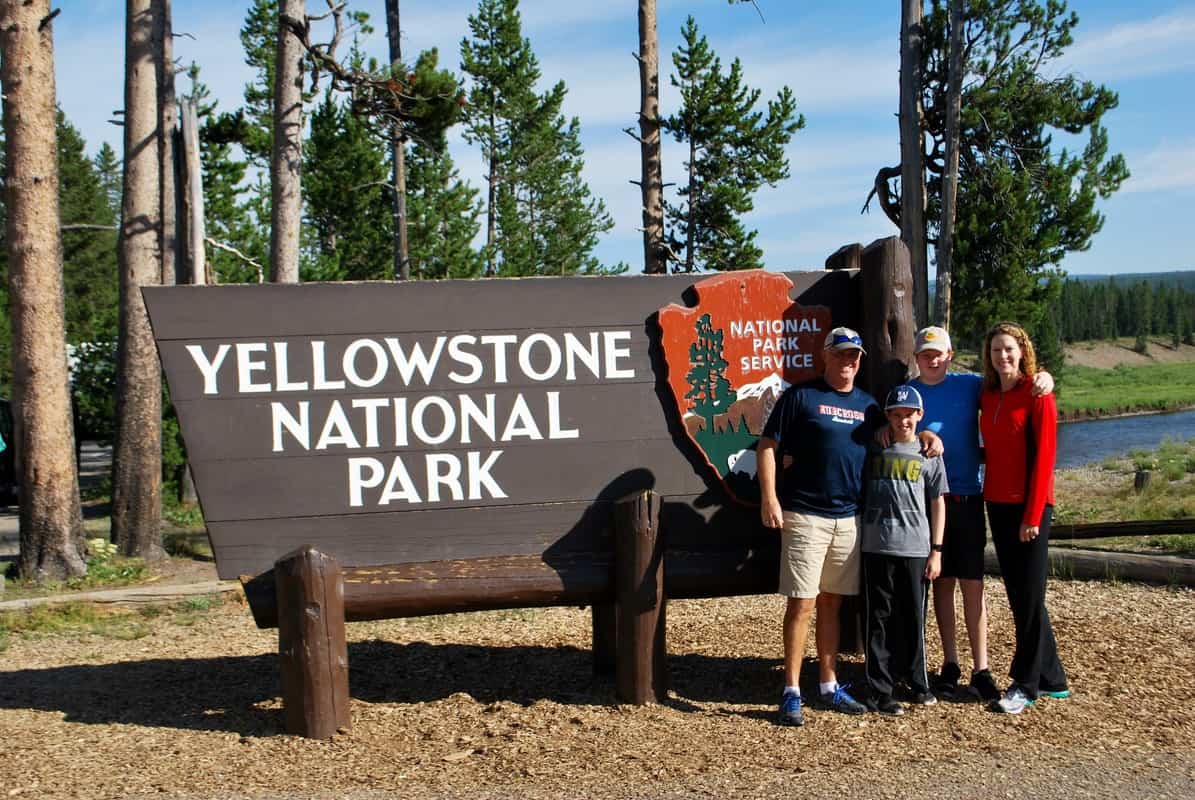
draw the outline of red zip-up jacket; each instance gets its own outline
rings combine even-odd
[[[1054,503],[1053,469],[1055,464],[1057,423],[1055,399],[1053,394],[1036,397],[1031,394],[1032,382],[1024,378],[1017,386],[1007,392],[985,390],[981,397],[980,429],[984,445],[986,462],[983,489],[984,500],[1002,503],[1025,503],[1022,524],[1039,526],[1045,505]],[[1031,434],[1034,444],[1031,452],[1028,438]]]

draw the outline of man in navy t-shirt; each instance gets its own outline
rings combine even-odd
[[[819,666],[819,698],[823,707],[853,715],[867,710],[837,683],[838,613],[842,597],[859,593],[860,564],[856,525],[866,447],[885,420],[874,398],[854,385],[864,351],[858,333],[840,326],[829,333],[824,342],[825,367],[823,377],[790,387],[780,399],[766,423],[757,448],[763,525],[782,530],[779,592],[788,598],[783,626],[785,686],[780,707],[781,724],[803,725],[798,677],[811,615],[817,608],[816,637]],[[792,458],[777,485],[777,463]]]

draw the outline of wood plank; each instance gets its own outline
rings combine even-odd
[[[466,330],[481,331],[543,327],[605,327],[613,323],[643,323],[668,302],[683,304],[695,276],[646,276],[490,279],[469,281],[434,281],[234,285],[195,287],[144,287],[143,292],[157,341],[269,336],[348,335],[375,332]],[[787,273],[794,283],[793,297],[803,304],[830,305],[837,320],[851,313],[845,290],[855,272],[813,270]]]
[[[317,332],[285,336],[270,334],[236,338],[224,336],[209,341],[165,340],[158,345],[173,398],[180,401],[243,398],[295,401],[320,397],[342,398],[441,393],[477,393],[499,389],[547,391],[605,383],[653,383],[665,368],[653,351],[652,338],[644,334],[642,319],[624,324],[507,329],[479,333],[454,331],[406,333],[386,331],[367,334],[329,335]],[[607,354],[613,350],[618,370],[633,372],[633,377],[607,378]],[[430,367],[428,376],[418,367],[404,375],[398,364],[419,363],[425,358]],[[549,378],[538,377],[548,373],[554,349],[559,357],[560,373]],[[521,368],[520,349],[526,344],[528,364],[536,374],[528,376]],[[215,371],[214,386],[206,382],[200,364]],[[500,374],[491,360],[500,352],[506,361]],[[481,343],[482,336],[511,337],[500,343]],[[346,375],[346,357],[354,369],[352,381]],[[255,365],[242,377],[241,364]],[[470,340],[452,341],[456,335],[470,336]],[[329,384],[341,386],[336,389],[318,389]],[[599,356],[594,374],[593,354]],[[201,348],[195,355],[189,347]]]
[[[187,422],[183,430],[191,463],[254,458],[281,459],[314,456],[372,455],[441,450],[441,445],[427,443],[410,432],[411,409],[426,392],[404,392],[387,395],[380,392],[368,397],[387,401],[387,406],[374,411],[353,407],[342,397],[308,396],[274,400],[239,398],[173,400],[180,417]],[[506,447],[509,443],[500,441],[513,415],[523,408],[530,411],[539,436],[551,435],[549,415],[559,412],[557,428],[587,442],[633,441],[668,436],[670,421],[676,423],[676,409],[643,400],[654,397],[651,383],[609,383],[592,385],[552,401],[541,387],[487,389],[493,396],[493,435],[471,417],[475,405],[488,412],[489,402],[478,393],[469,392],[470,401],[460,401],[455,394],[442,394],[451,411],[455,442],[466,432],[471,446]],[[338,401],[353,430],[358,448],[333,443],[322,451],[316,451],[333,402]],[[309,419],[306,447],[290,429],[279,423],[277,443],[271,401],[284,403],[279,418],[289,424],[306,413]],[[438,434],[446,428],[443,407],[437,406],[419,414],[423,425],[430,432]],[[396,398],[404,402],[405,445],[396,447]],[[365,435],[369,421],[376,423],[377,446],[371,446]],[[515,445],[532,443],[522,434],[514,440]],[[299,402],[307,402],[306,411],[300,410]]]
[[[344,569],[344,611],[347,621],[359,621],[475,610],[581,604],[609,601],[613,596],[613,560],[610,554],[580,554],[549,564],[534,556],[504,557]],[[257,576],[242,576],[242,582],[258,627],[268,628],[279,624],[275,595],[276,573],[272,570]]]
[[[1195,519],[1150,520],[1052,525],[1050,532],[1050,539],[1090,539],[1126,536],[1176,535],[1195,534]]]
[[[191,464],[206,520],[213,522],[296,517],[360,515],[432,508],[520,505],[601,499],[617,487],[648,488],[667,495],[698,495],[710,487],[669,438],[624,442],[539,442],[532,446],[503,446],[499,448],[449,448],[433,454],[387,455],[380,458],[380,473],[338,454],[285,459],[251,459]],[[427,459],[457,458],[461,469],[461,494],[456,496],[442,485],[433,491],[426,476],[435,470],[447,470]],[[395,500],[382,503],[389,475],[397,471],[394,459],[399,458],[419,502]],[[469,474],[482,474],[485,464],[492,483],[477,488],[477,495],[470,497]],[[357,476],[376,479],[377,486],[353,491]]]
[[[583,502],[480,508],[464,508],[357,515],[349,517],[319,517],[213,522],[207,523],[220,577],[228,581],[240,575],[264,573],[282,555],[310,542],[347,564],[359,566],[517,555],[541,555],[548,560],[576,552],[609,550],[609,501],[638,488],[633,478],[624,484],[613,486],[608,497],[593,503]],[[679,552],[713,551],[719,559],[728,548],[775,549],[780,538],[775,531],[761,527],[757,509],[713,504],[709,492],[704,498],[691,495],[664,497],[660,520],[670,549]]]

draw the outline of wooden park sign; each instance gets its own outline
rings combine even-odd
[[[823,332],[832,324],[858,324],[857,272],[735,273],[699,280],[688,276],[506,279],[432,282],[180,287],[148,287],[143,290],[221,578],[241,577],[257,623],[280,626],[284,684],[289,730],[322,737],[343,723],[347,689],[312,690],[313,665],[286,654],[324,652],[336,664],[348,621],[491,608],[570,604],[594,606],[595,663],[616,663],[620,696],[642,703],[662,694],[662,608],[665,597],[701,597],[773,591],[777,575],[777,537],[758,523],[749,457],[769,407],[784,385],[819,373]],[[325,627],[312,629],[309,609],[324,608]],[[311,649],[313,635],[328,647]]]

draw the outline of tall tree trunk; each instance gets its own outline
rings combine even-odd
[[[956,215],[957,187],[959,171],[959,133],[961,108],[963,0],[949,0],[949,23],[950,27],[947,102],[945,167],[942,178],[942,203],[937,255],[936,322],[949,331],[951,311],[951,284],[953,268],[953,231]]]
[[[20,542],[19,569],[22,577],[39,581],[82,574],[87,570],[80,551],[83,534],[66,360],[62,250],[58,231],[60,226],[53,43],[48,0],[0,3],[0,81],[3,91],[3,120],[7,154],[7,235],[10,309],[13,339],[13,400],[16,460],[20,490]]]
[[[160,173],[158,144],[157,75],[154,50],[154,0],[127,0],[122,214],[118,245],[120,276],[120,330],[117,372],[117,427],[113,458],[112,531],[122,554],[154,559],[164,556],[160,545],[161,501],[161,373],[140,289],[144,285],[158,284],[161,276]]]
[[[659,106],[659,66],[656,0],[639,0],[638,16],[639,32],[639,63],[641,98],[639,121],[641,152],[641,187],[644,249],[644,272],[648,274],[666,274],[667,270],[663,238],[664,230],[662,195],[662,175]]]
[[[491,135],[487,157],[488,179],[486,259],[485,275],[490,278],[496,274],[495,259],[496,225],[496,197],[497,175],[496,152],[493,140],[496,123],[495,116],[491,111],[490,118],[490,127]]]
[[[400,280],[408,280],[410,276],[410,264],[406,206],[405,141],[401,134],[401,127],[395,122],[391,127],[390,140],[392,159],[393,206],[393,219],[395,254],[395,277]],[[400,0],[385,0],[387,28],[391,66],[402,66],[400,16]]]
[[[184,250],[182,279],[191,284],[201,285],[207,283],[204,206],[201,163],[199,147],[199,130],[197,100],[193,97],[185,100],[180,113],[181,142],[179,158],[181,182],[183,186],[181,193],[180,236]],[[198,500],[189,461],[183,469],[179,494],[181,502],[195,504]]]
[[[696,169],[697,147],[695,138],[690,130],[689,135],[689,154],[688,181],[689,193],[687,206],[686,237],[685,271],[691,273],[695,268],[695,224],[696,214],[694,206],[694,199],[697,195],[696,176]]]
[[[184,272],[187,283],[200,285],[208,283],[205,244],[205,211],[203,191],[197,101],[190,97],[181,109],[182,153],[180,160],[184,187],[182,192],[184,212],[181,216],[184,232],[182,237],[186,254]]]
[[[908,248],[914,287],[914,309],[919,326],[928,322],[928,269],[925,224],[924,148],[921,127],[922,106],[921,101],[922,82],[920,65],[923,40],[922,17],[922,0],[903,0],[900,69],[901,210],[901,237]]]
[[[181,263],[178,231],[175,147],[175,130],[177,126],[177,105],[175,93],[171,0],[153,0],[154,32],[154,56],[157,67],[157,91],[160,202],[161,236],[161,272],[160,281],[164,286],[177,284]]]
[[[274,138],[271,162],[271,282],[299,283],[299,253],[301,214],[302,82],[301,63],[303,47],[288,23],[303,24],[305,17],[305,0],[279,0],[279,17],[275,69],[274,102]]]

